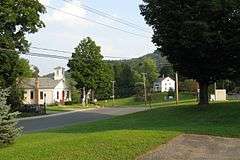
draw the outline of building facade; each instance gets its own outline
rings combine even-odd
[[[166,77],[162,78],[160,78],[154,83],[153,90],[156,92],[167,92],[171,89],[175,91],[175,81],[169,77],[164,78]]]
[[[45,103],[48,104],[62,103],[66,102],[71,101],[71,92],[67,84],[66,83],[64,73],[65,73],[65,69],[61,67],[54,68],[54,72],[53,77],[48,77],[30,78],[25,80],[24,83],[24,104],[40,104],[40,105]]]

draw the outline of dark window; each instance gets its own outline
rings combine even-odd
[[[32,91],[30,91],[30,98],[33,99],[34,99],[34,92]]]
[[[43,92],[41,90],[40,95],[40,99],[43,100]]]
[[[59,99],[59,92],[57,92],[57,99]]]
[[[69,99],[70,95],[69,91],[67,91],[67,97],[65,98]]]

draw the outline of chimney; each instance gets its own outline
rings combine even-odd
[[[38,76],[36,76],[35,81],[35,104],[38,105],[39,103],[39,92],[40,82]]]
[[[163,73],[162,78],[165,78],[165,75]]]

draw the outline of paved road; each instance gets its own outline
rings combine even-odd
[[[174,139],[167,144],[165,145],[161,145],[160,147],[153,151],[139,158],[138,160],[240,160],[240,139],[234,138],[227,138],[210,136],[202,135],[182,135]]]
[[[24,120],[20,120],[19,125],[24,127],[24,132],[26,133],[30,132],[48,130],[46,129],[62,127],[68,125],[76,123],[84,123],[89,122],[110,118],[114,116],[124,115],[137,112],[142,111],[145,109],[143,108],[100,108],[102,109],[97,109],[86,111],[82,111],[71,113],[53,116],[41,118],[30,119]]]

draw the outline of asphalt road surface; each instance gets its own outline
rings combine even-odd
[[[31,132],[47,130],[47,129],[54,128],[62,127],[68,125],[70,125],[76,123],[84,123],[110,118],[116,116],[129,114],[142,111],[145,109],[143,108],[136,108],[131,107],[127,108],[103,108],[85,111],[81,111],[63,114],[46,117],[41,117],[30,119],[26,119],[20,120],[18,125],[23,127],[24,132],[27,133]]]

